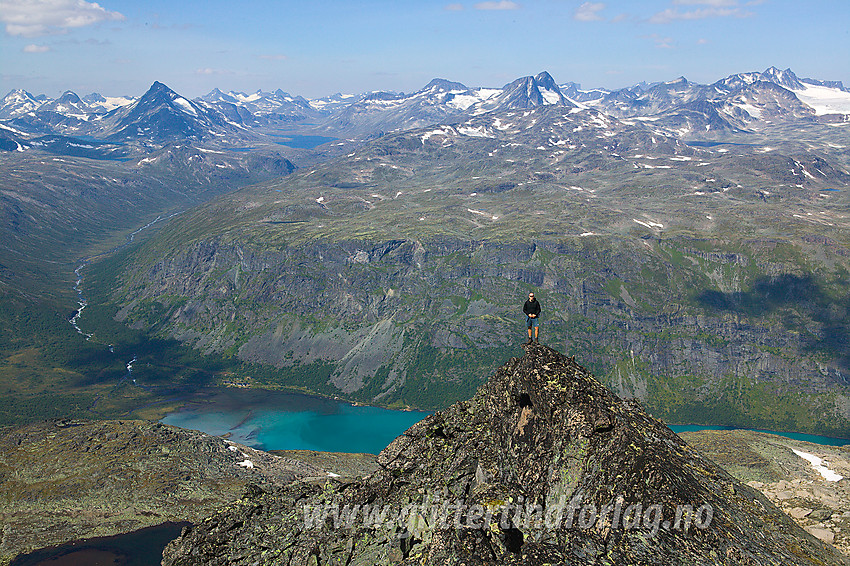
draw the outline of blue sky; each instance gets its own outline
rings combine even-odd
[[[304,1],[146,0],[0,0],[0,96],[17,87],[55,97],[68,88],[81,95],[96,91],[106,95],[141,95],[156,79],[192,98],[216,88],[248,92],[278,89],[309,97],[374,90],[415,91],[437,76],[473,86],[500,86],[516,78],[548,70],[558,82],[576,81],[584,87],[620,88],[641,81],[665,81],[681,76],[706,84],[737,72],[760,71],[772,65],[794,70],[799,76],[843,81],[850,86],[850,0],[625,0],[357,1],[323,0]]]

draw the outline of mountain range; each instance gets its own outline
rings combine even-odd
[[[245,139],[266,137],[271,129],[292,128],[338,135],[369,136],[456,120],[487,112],[552,105],[581,108],[592,107],[617,118],[644,120],[660,131],[700,138],[717,131],[746,132],[777,122],[801,120],[820,121],[846,121],[850,115],[850,92],[841,82],[798,78],[789,68],[782,72],[773,66],[761,73],[743,73],[730,76],[709,85],[700,85],[681,78],[670,82],[638,85],[614,91],[584,91],[574,83],[558,85],[548,73],[518,79],[500,88],[471,88],[459,83],[436,78],[414,94],[380,91],[350,96],[336,95],[312,101],[280,90],[250,94],[217,90],[191,101],[157,82],[139,100],[126,97],[106,98],[96,93],[81,98],[70,90],[54,100],[19,90],[12,91],[0,101],[3,147],[15,150],[30,147],[31,136],[55,135],[92,137],[102,141],[120,142],[165,143],[175,138],[242,143]]]
[[[436,78],[414,94],[382,92],[309,100],[280,91],[249,94],[217,91],[193,101],[156,82],[141,98],[128,102],[66,93],[56,101],[15,91],[4,99],[0,124],[4,227],[0,261],[6,304],[0,342],[8,370],[0,379],[13,399],[8,419],[19,418],[32,392],[47,389],[39,368],[75,367],[63,395],[120,382],[127,359],[96,370],[104,343],[128,358],[143,357],[135,376],[148,387],[128,390],[126,403],[151,402],[175,388],[232,380],[257,387],[283,388],[397,407],[441,408],[475,390],[482,376],[517,349],[517,299],[534,289],[544,304],[544,340],[584,352],[590,366],[618,394],[641,399],[654,414],[671,422],[703,422],[850,434],[850,323],[846,320],[850,247],[847,216],[850,158],[846,147],[850,93],[839,83],[804,78],[773,68],[700,86],[683,78],[608,92],[557,82],[545,71],[490,90]],[[76,274],[82,259],[110,250],[153,221],[144,241],[87,268],[80,288],[90,303],[78,322],[94,337],[83,346],[71,325],[63,327],[61,361],[34,356],[26,337],[74,315]],[[178,341],[188,359],[204,355],[203,369],[167,364],[158,349]],[[31,380],[12,379],[20,360],[32,360]],[[131,346],[118,344],[130,329],[143,335]],[[85,416],[93,398],[69,404]],[[35,350],[42,356],[59,342],[47,340]],[[32,308],[48,302],[59,314]]]

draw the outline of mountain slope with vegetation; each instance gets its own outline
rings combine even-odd
[[[808,126],[818,141],[803,149],[799,144],[692,146],[637,123],[618,120],[593,109],[548,106],[481,114],[466,121],[384,136],[350,153],[278,181],[245,188],[176,219],[132,255],[129,269],[112,269],[117,286],[108,298],[119,306],[117,320],[183,341],[203,351],[254,364],[241,375],[256,386],[296,388],[368,402],[438,408],[473,391],[481,375],[523,340],[520,307],[529,289],[543,300],[543,340],[583,352],[591,365],[615,391],[642,399],[656,415],[675,422],[710,422],[850,434],[846,329],[848,172],[827,150],[834,134],[831,125]]]
[[[313,102],[282,92],[213,94],[192,102],[158,82],[140,99],[109,102],[109,109],[67,92],[60,102],[13,92],[2,102],[2,212],[8,223],[0,234],[0,389],[9,401],[0,410],[5,422],[54,416],[110,415],[171,398],[202,384],[233,382],[306,391],[393,406],[441,407],[472,392],[485,371],[514,351],[524,335],[519,306],[531,288],[544,300],[544,340],[584,350],[592,367],[614,390],[643,399],[656,414],[675,421],[716,422],[849,434],[846,339],[848,166],[845,103],[850,96],[840,83],[807,79],[773,68],[701,85],[682,79],[607,93],[558,84],[545,72],[486,90],[438,79],[412,95],[339,96]],[[85,311],[78,322],[91,341],[67,324],[79,297],[73,289],[81,259],[120,248],[131,234],[159,219],[139,237],[163,231],[136,249],[124,248],[105,263],[82,268]],[[254,185],[164,222],[174,212],[257,181]],[[351,132],[357,139],[332,139]]]

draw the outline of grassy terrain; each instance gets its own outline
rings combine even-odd
[[[85,314],[94,325],[103,323],[98,337],[89,343],[67,323],[77,309],[76,270],[87,258],[96,258],[145,235],[158,226],[157,220],[244,184],[288,172],[293,165],[276,154],[232,155],[215,158],[186,146],[165,147],[147,159],[117,161],[52,156],[36,151],[0,154],[0,212],[5,226],[0,231],[0,396],[0,423],[26,422],[57,416],[114,416],[145,403],[161,401],[160,394],[126,386],[126,365],[136,353],[161,361],[172,357],[180,368],[192,363],[171,352],[178,344],[146,341],[141,332],[131,333],[111,322],[112,314],[100,314],[95,303]],[[166,366],[157,369],[158,379],[176,372],[179,383],[203,381],[204,377],[189,377]]]
[[[32,367],[58,366],[91,391],[125,392],[124,410],[210,384],[233,383],[335,396],[396,407],[439,408],[470,395],[493,369],[515,354],[525,334],[519,309],[526,292],[534,289],[544,303],[544,341],[577,356],[619,394],[639,397],[656,415],[679,422],[708,422],[850,434],[850,396],[844,376],[850,371],[846,321],[850,240],[850,181],[831,126],[806,126],[806,142],[773,140],[762,131],[748,145],[703,149],[586,111],[569,113],[550,108],[503,114],[499,128],[486,114],[468,121],[482,136],[463,135],[460,125],[388,134],[341,157],[321,161],[285,178],[246,187],[170,219],[142,244],[85,268],[85,293],[90,303],[80,323],[96,336],[72,355],[41,347],[29,353]],[[148,389],[130,386],[125,366],[134,356],[133,377]],[[7,346],[9,363],[29,345]],[[9,322],[9,341],[23,327]],[[101,393],[93,405],[108,410]]]

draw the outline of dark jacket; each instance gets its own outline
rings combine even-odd
[[[532,300],[530,299],[525,302],[523,309],[524,314],[529,315],[533,314],[539,317],[541,311],[541,307],[539,302],[535,299]]]

